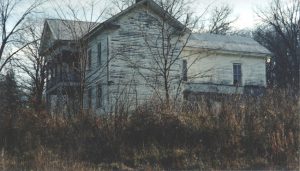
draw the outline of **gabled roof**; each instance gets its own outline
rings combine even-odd
[[[93,29],[93,28],[98,24],[94,22],[76,21],[72,20],[52,19],[45,19],[43,31],[41,39],[41,44],[39,49],[39,53],[44,53],[43,51],[47,49],[50,44],[50,46],[54,45],[48,43],[54,43],[58,41],[71,41],[80,39],[87,33]]]
[[[93,28],[98,24],[94,22],[76,21],[72,20],[52,19],[46,19],[45,22],[49,27],[50,30],[53,36],[54,40],[75,40],[80,38],[87,33],[93,29]]]
[[[168,13],[160,6],[152,0],[141,0],[130,6],[126,9],[115,15],[110,18],[102,23],[100,23],[91,31],[84,36],[85,37],[91,36],[92,35],[96,32],[105,28],[106,28],[106,26],[111,24],[115,21],[121,17],[125,15],[134,9],[143,5],[147,6],[148,8],[152,10],[159,15],[164,17],[172,26],[182,29],[186,27],[179,21],[173,17]]]
[[[253,39],[239,36],[220,35],[204,33],[204,34],[203,34],[196,33],[192,34],[186,46],[191,48],[206,49],[224,51],[239,52],[248,53],[252,53],[264,55],[271,55],[271,52],[254,40]]]
[[[46,39],[44,38],[46,33],[45,33],[48,27],[50,31],[55,42],[56,41],[70,41],[79,39],[91,36],[97,32],[103,30],[101,29],[109,28],[111,29],[118,26],[114,24],[114,21],[125,15],[134,9],[143,5],[152,10],[156,13],[161,16],[166,16],[166,19],[175,27],[184,28],[184,25],[170,15],[161,7],[152,0],[141,0],[131,6],[110,18],[103,22],[104,23],[91,22],[71,20],[53,19],[47,19],[45,20],[40,51],[43,49]]]

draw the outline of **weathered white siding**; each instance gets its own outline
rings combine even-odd
[[[158,73],[158,67],[153,58],[153,50],[151,53],[149,45],[146,44],[146,39],[150,38],[149,43],[159,41],[161,36],[159,22],[160,18],[155,14],[143,7],[132,10],[130,13],[119,18],[114,24],[121,25],[119,29],[112,30],[100,33],[99,35],[89,42],[89,49],[92,49],[92,69],[87,73],[88,88],[92,88],[92,99],[93,108],[97,113],[111,110],[115,105],[132,108],[145,102],[145,100],[159,96],[163,98],[162,77]],[[171,70],[172,70],[170,79],[174,82],[170,88],[170,93],[174,94],[177,89],[181,73],[181,68],[180,61],[177,63],[173,64]],[[103,50],[104,52],[102,58],[109,59],[108,72],[102,70],[97,65],[97,44],[99,41],[104,42]],[[101,110],[95,108],[96,96],[96,88],[97,82],[101,82],[103,84],[104,100],[105,101],[103,109]],[[155,50],[160,49],[158,45],[154,45]],[[107,82],[111,82],[109,86],[107,86]]]
[[[251,85],[266,86],[266,71],[265,58],[261,57],[256,57],[244,55],[226,54],[217,53],[211,52],[195,52],[194,55],[187,57],[188,66],[190,66],[188,72],[188,76],[191,82],[196,82],[220,84],[233,85],[233,63],[241,63],[242,69],[242,85]]]
[[[85,108],[88,108],[88,91],[91,90],[92,104],[91,108],[94,112],[98,113],[102,113],[109,112],[108,91],[107,67],[109,60],[108,58],[109,52],[108,44],[109,40],[109,33],[107,32],[103,32],[103,33],[93,37],[89,40],[88,45],[87,51],[91,50],[91,68],[88,68],[88,63],[87,65],[86,78],[85,91],[84,100],[84,104]],[[97,107],[96,101],[97,97],[97,87],[100,83],[102,86],[102,107]],[[98,53],[98,47],[97,47],[100,42],[101,44],[101,64],[99,64]]]
[[[114,82],[116,86],[111,86],[110,92],[112,96],[112,100],[118,100],[121,94],[127,97],[126,100],[130,101],[132,104],[139,105],[149,98],[158,96],[163,97],[162,78],[158,71],[159,69],[153,58],[153,55],[161,55],[162,53],[161,43],[156,44],[153,42],[161,42],[161,26],[159,26],[160,18],[155,14],[146,8],[143,7],[135,9],[126,15],[120,18],[116,23],[120,25],[120,29],[117,30],[110,35],[112,53],[111,55],[112,61],[110,64],[110,80]],[[181,70],[179,64],[175,63],[172,67],[171,78],[177,83],[179,80]],[[172,86],[170,92],[174,92],[174,86]],[[158,49],[161,52],[157,52]]]
[[[189,50],[191,49],[185,51],[184,56],[187,61],[188,65],[188,78],[189,88],[194,90],[203,91],[202,88],[207,90],[204,92],[209,92],[209,88],[201,87],[196,84],[205,84],[226,85],[219,90],[225,93],[233,92],[229,89],[231,84],[233,87],[233,63],[240,63],[242,71],[242,84],[239,86],[245,86],[249,85],[254,86],[259,86],[266,87],[266,66],[265,64],[266,58],[259,56],[255,56],[247,54],[241,54],[226,52],[220,52],[204,50]],[[242,90],[238,91],[242,93]]]
[[[162,44],[161,35],[160,17],[143,5],[123,15],[113,22],[114,25],[119,25],[119,28],[115,28],[97,33],[88,43],[88,47],[92,50],[92,66],[87,75],[87,81],[86,90],[92,89],[92,109],[97,113],[113,112],[122,108],[125,110],[133,108],[143,103],[150,98],[164,97],[164,92],[162,75],[159,71],[159,67],[152,57],[157,56],[162,54],[162,48],[158,46]],[[258,56],[247,53],[235,53],[228,51],[224,51],[202,50],[198,48],[190,49],[186,47],[181,59],[177,60],[171,67],[170,78],[171,81],[170,90],[171,97],[180,91],[182,72],[182,60],[187,60],[188,74],[188,81],[181,87],[195,91],[229,93],[243,93],[243,87],[237,88],[233,86],[233,63],[240,63],[242,67],[242,86],[249,85],[262,86],[266,86],[266,78],[265,58],[259,54]],[[99,108],[96,107],[96,88],[99,83],[102,85],[102,93],[103,107]],[[102,42],[102,66],[98,66],[97,53],[97,43]],[[207,83],[211,84],[216,86],[207,86]],[[206,83],[202,87],[199,83]],[[85,103],[88,101],[86,94]],[[117,106],[119,109],[113,108]]]

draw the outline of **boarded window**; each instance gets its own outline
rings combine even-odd
[[[101,66],[102,62],[102,46],[100,41],[97,46],[98,58],[98,65]]]
[[[92,50],[90,49],[88,50],[87,59],[88,65],[88,69],[91,69],[92,61]]]
[[[96,92],[97,98],[96,97],[97,108],[103,107],[102,106],[102,102],[103,104],[102,99],[102,91],[103,93],[102,89],[102,85],[100,84],[98,84],[97,87],[97,94]]]
[[[183,60],[182,68],[183,78],[182,77],[183,81],[187,81],[187,60]]]
[[[89,89],[88,92],[88,108],[91,109],[92,107],[92,89]]]
[[[241,64],[239,63],[234,63],[233,66],[233,84],[236,86],[242,85],[242,77]]]

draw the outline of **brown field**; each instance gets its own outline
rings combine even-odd
[[[0,126],[1,147],[0,170],[130,170],[139,169],[143,170],[186,169],[200,169],[204,170],[227,169],[236,169],[271,170],[275,169],[294,170],[299,170],[299,107],[294,99],[286,93],[271,93],[259,98],[238,96],[221,101],[216,109],[209,100],[201,100],[195,103],[183,104],[175,109],[166,109],[154,102],[140,108],[129,115],[123,112],[105,117],[101,117],[90,114],[83,114],[69,118],[49,116],[46,112],[37,114],[29,110],[24,110],[17,114],[10,117]]]

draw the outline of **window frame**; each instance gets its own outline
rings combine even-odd
[[[102,64],[102,44],[100,41],[97,45],[97,53],[98,65],[101,66]]]
[[[241,86],[242,84],[242,64],[240,63],[233,63],[233,85],[237,86]]]
[[[183,76],[182,74],[182,80],[184,81],[188,81],[187,66],[187,61],[188,60],[184,59],[182,61],[182,72]]]
[[[97,108],[99,108],[103,107],[103,87],[101,83],[99,83],[98,85],[97,83],[96,94],[97,97],[96,98],[96,104]]]

